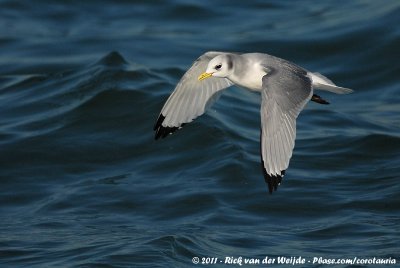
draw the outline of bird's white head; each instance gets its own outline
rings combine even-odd
[[[198,80],[203,80],[212,76],[216,77],[220,77],[224,78],[229,76],[232,72],[233,68],[232,55],[226,54],[221,54],[223,55],[219,55],[214,58],[209,62],[207,67],[206,72],[202,73],[198,78]]]

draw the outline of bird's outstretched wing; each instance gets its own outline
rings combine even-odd
[[[217,78],[213,77],[200,81],[198,79],[199,75],[206,71],[207,66],[210,60],[224,52],[207,52],[198,58],[187,72],[183,76],[172,93],[169,97],[164,105],[154,126],[155,136],[155,140],[161,137],[163,138],[181,127],[186,123],[190,122],[197,117],[204,113],[206,108],[207,104],[217,92],[232,85],[232,82],[225,78]]]
[[[313,95],[312,84],[311,80],[306,76],[306,72],[296,66],[287,65],[282,68],[276,69],[267,66],[268,72],[263,78],[262,82],[263,84],[261,110],[261,154],[262,166],[265,180],[268,185],[269,191],[271,193],[276,190],[281,181],[288,166],[294,146],[296,133],[296,119],[300,112]]]

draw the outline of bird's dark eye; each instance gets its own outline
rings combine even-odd
[[[216,65],[215,68],[217,70],[221,68],[223,66],[220,64],[218,65]]]

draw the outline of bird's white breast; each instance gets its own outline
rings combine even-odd
[[[245,73],[240,77],[229,77],[229,79],[237,85],[254,91],[261,91],[262,89],[262,79],[266,74],[264,67],[263,69],[259,64],[255,64],[249,68],[247,68]]]

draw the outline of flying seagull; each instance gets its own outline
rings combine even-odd
[[[163,138],[170,134],[204,113],[208,102],[217,92],[234,85],[261,93],[261,161],[263,173],[270,193],[277,190],[288,167],[295,143],[296,129],[296,118],[309,100],[322,104],[329,104],[326,100],[313,93],[314,88],[340,94],[347,94],[354,91],[350,89],[336,86],[332,81],[319,73],[311,72],[295,64],[283,59],[263,53],[248,53],[206,52],[197,59],[181,79],[163,107],[154,126],[155,139]]]

